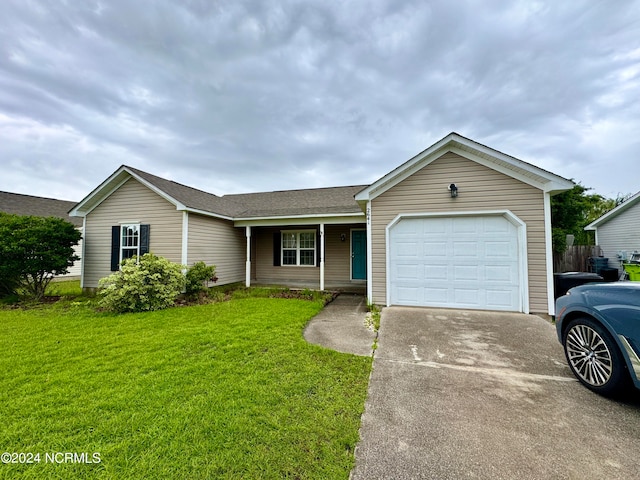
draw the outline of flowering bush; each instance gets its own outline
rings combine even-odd
[[[182,266],[148,252],[140,257],[123,260],[120,271],[101,279],[99,283],[101,296],[100,305],[108,310],[120,313],[159,310],[172,306],[185,285],[185,278],[182,272]]]

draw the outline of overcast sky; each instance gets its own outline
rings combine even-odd
[[[371,183],[452,131],[592,188],[593,192],[612,198],[640,190],[640,1],[556,0],[543,1],[445,0],[291,1],[135,0],[1,0],[0,5],[0,190],[79,201],[123,163],[219,195],[234,193]]]

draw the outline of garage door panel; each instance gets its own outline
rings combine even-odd
[[[498,257],[507,258],[512,258],[516,252],[513,246],[510,242],[500,241],[491,241],[489,242],[484,242],[483,246],[484,256],[487,257],[500,258]]]
[[[494,217],[484,217],[482,223],[484,232],[487,233],[508,234],[511,229],[511,225],[504,221],[504,217],[500,216],[496,216]]]
[[[413,264],[407,264],[405,265],[397,265],[396,270],[396,278],[400,281],[406,280],[411,281],[419,277],[418,271],[420,266]]]
[[[477,234],[479,229],[482,228],[482,224],[476,221],[476,217],[469,217],[467,218],[461,217],[456,219],[456,221],[451,223],[451,231],[456,234]]]
[[[497,310],[501,310],[509,307],[517,298],[517,292],[511,291],[497,290],[493,290],[487,289],[486,294],[487,306]]]
[[[402,240],[397,243],[396,250],[396,255],[399,257],[418,257],[418,247],[416,242],[411,242]]]
[[[420,305],[419,300],[419,289],[416,287],[410,287],[400,286],[396,288],[396,292],[398,299],[398,301],[405,305]]]
[[[473,242],[469,241],[465,242],[455,241],[453,243],[453,254],[458,257],[471,257],[478,258],[478,248],[479,246],[477,242]]]
[[[420,303],[420,305],[425,304],[443,304],[448,303],[448,298],[449,292],[447,288],[424,287],[423,292],[423,302]]]
[[[518,236],[518,229],[504,216],[487,216],[420,218],[402,219],[390,229],[389,257],[390,263],[390,304],[508,310],[520,310],[520,286]]]
[[[423,255],[427,257],[443,257],[447,255],[447,242],[435,241],[433,242],[422,242]]]
[[[477,265],[462,265],[453,267],[453,281],[467,281],[471,280],[475,282],[480,281],[479,268]]]
[[[449,275],[448,274],[449,270],[447,265],[428,265],[430,266],[425,266],[424,271],[424,278],[430,279],[433,281],[445,281],[449,279]]]

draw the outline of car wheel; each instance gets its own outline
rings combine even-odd
[[[570,321],[564,336],[563,345],[568,363],[573,373],[583,385],[595,392],[604,395],[612,395],[617,393],[625,386],[628,376],[624,360],[615,342],[607,330],[595,321],[589,318],[580,318]]]

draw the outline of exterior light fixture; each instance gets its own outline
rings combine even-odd
[[[456,198],[458,195],[458,188],[455,183],[451,183],[448,187],[448,189],[450,192],[451,198]]]
[[[346,239],[346,236],[343,232],[341,235],[340,233],[340,239],[343,243]]]

